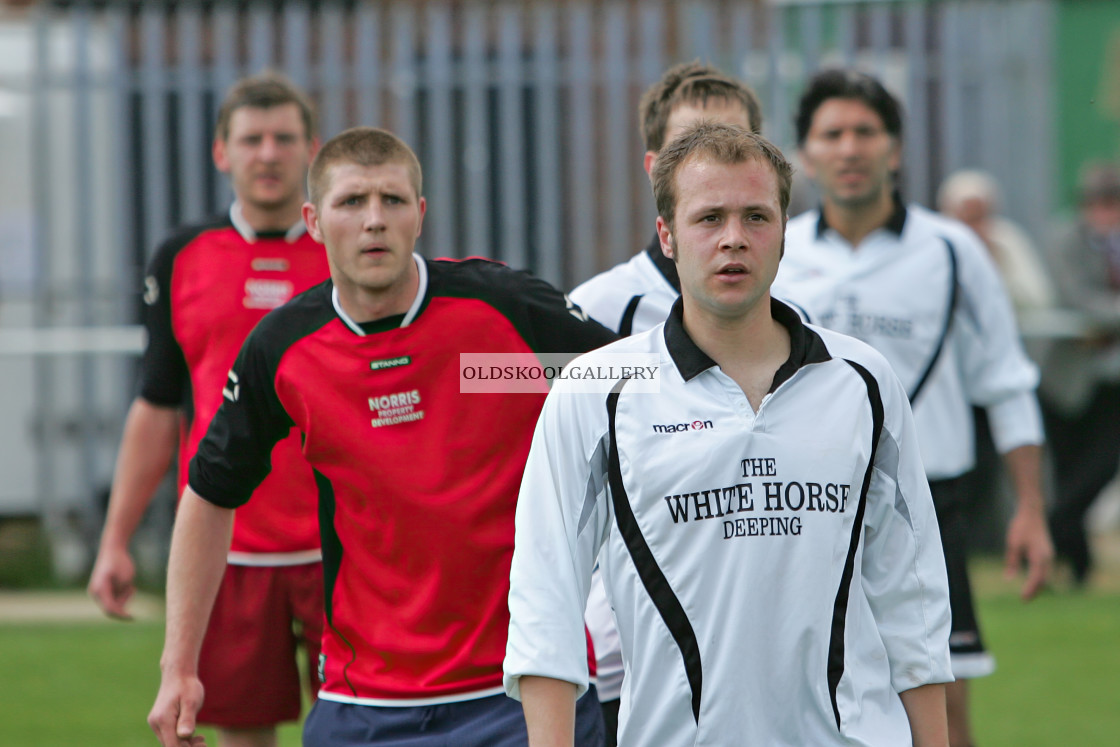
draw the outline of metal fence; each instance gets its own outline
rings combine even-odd
[[[306,88],[319,105],[325,138],[358,123],[392,128],[416,148],[423,165],[429,209],[421,249],[431,256],[485,255],[530,268],[565,288],[630,255],[652,234],[654,212],[642,164],[636,107],[639,95],[671,63],[695,58],[710,62],[754,85],[764,104],[766,135],[792,152],[790,110],[806,77],[823,65],[854,66],[880,75],[906,104],[903,192],[927,202],[943,174],[962,165],[988,169],[1003,182],[1009,214],[1037,231],[1053,202],[1051,101],[1053,4],[1049,0],[865,1],[622,0],[289,2],[165,2],[40,3],[29,24],[33,65],[22,88],[31,102],[31,213],[34,219],[25,293],[8,286],[9,298],[26,298],[31,326],[131,324],[137,317],[141,269],[157,242],[174,225],[225,209],[230,191],[209,160],[215,105],[237,76],[277,68]],[[118,358],[83,352],[66,358],[40,356],[28,368],[36,491],[53,505],[80,502],[108,478],[123,410],[131,394],[131,369]],[[797,184],[802,205],[813,196]]]

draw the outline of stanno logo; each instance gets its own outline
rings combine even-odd
[[[685,422],[673,424],[666,424],[662,425],[656,424],[652,425],[653,431],[657,433],[673,433],[694,430],[705,430],[714,428],[712,420],[695,420],[691,422]]]
[[[411,356],[406,355],[393,358],[371,361],[370,366],[370,370],[380,370],[407,365],[411,363]]]
[[[259,257],[251,259],[251,270],[264,272],[271,271],[282,272],[287,271],[290,267],[290,262],[285,258],[270,258]]]

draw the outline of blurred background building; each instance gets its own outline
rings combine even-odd
[[[565,289],[634,253],[655,215],[641,163],[636,107],[639,95],[672,62],[701,58],[749,82],[763,98],[766,135],[792,154],[791,109],[806,77],[824,65],[856,66],[880,76],[906,103],[904,195],[930,205],[942,177],[958,168],[982,168],[1002,184],[1004,213],[1040,238],[1072,199],[1076,169],[1088,158],[1120,158],[1120,3],[1113,0],[476,0],[275,0],[268,2],[24,2],[0,3],[0,415],[0,517],[37,516],[50,531],[61,572],[82,573],[103,518],[100,494],[110,479],[124,414],[134,392],[142,270],[151,251],[172,226],[224,210],[230,194],[209,160],[215,107],[228,85],[241,75],[275,67],[309,90],[319,104],[324,139],[358,123],[390,128],[414,146],[423,164],[429,209],[420,250],[431,256],[489,256],[536,272]],[[796,198],[803,207],[815,198],[799,183]],[[170,497],[155,522],[170,516]]]

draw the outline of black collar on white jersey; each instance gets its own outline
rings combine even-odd
[[[680,293],[680,283],[676,265],[674,261],[665,256],[661,248],[659,236],[655,233],[653,239],[645,250],[654,265],[678,294]]]
[[[788,306],[772,297],[771,310],[772,317],[788,330],[790,337],[790,355],[784,364],[777,370],[769,391],[774,391],[804,365],[826,361],[831,359],[824,343],[816,332],[805,327],[799,315]],[[683,326],[683,298],[677,298],[665,323],[664,336],[668,351],[684,380],[688,381],[717,364],[695,344]]]
[[[894,207],[891,215],[882,227],[901,237],[907,217],[906,207],[898,190],[893,190],[892,199]],[[818,220],[816,230],[816,238],[821,238],[829,226],[825,217],[823,206],[818,206]]]

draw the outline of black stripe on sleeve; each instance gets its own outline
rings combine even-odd
[[[641,293],[632,297],[628,303],[622,315],[618,331],[618,334],[622,337],[627,337],[632,334],[633,322],[638,307],[643,296]]]
[[[939,359],[950,331],[958,300],[958,262],[955,247],[947,238],[942,237],[947,249],[950,268],[950,280],[946,314],[943,327],[934,351],[928,364],[909,396],[909,400],[913,404],[925,385]]]
[[[850,360],[846,360],[865,382],[872,416],[871,450],[861,489],[848,550],[840,583],[835,600],[827,662],[827,673],[829,692],[837,728],[840,729],[841,723],[837,700],[837,689],[844,672],[845,656],[845,626],[850,590],[854,573],[855,558],[862,533],[867,496],[875,464],[878,447],[884,424],[884,409],[877,381],[864,367]]]
[[[644,587],[681,651],[685,670],[692,694],[691,703],[694,718],[698,724],[702,691],[702,665],[697,638],[684,610],[655,559],[637,523],[622,481],[615,425],[617,404],[620,392],[628,380],[624,379],[617,383],[606,400],[609,428],[608,479],[617,523],[622,537],[632,558]]]
[[[333,614],[333,594],[340,570],[344,549],[336,530],[335,521],[336,500],[332,482],[317,470],[313,471],[318,490],[318,513],[320,529],[322,553],[322,570],[324,579],[324,603],[326,623],[347,646],[350,650],[351,658],[343,667],[343,678],[353,695],[357,697],[357,690],[349,680],[348,671],[356,659],[356,649],[341,631],[334,627]]]

